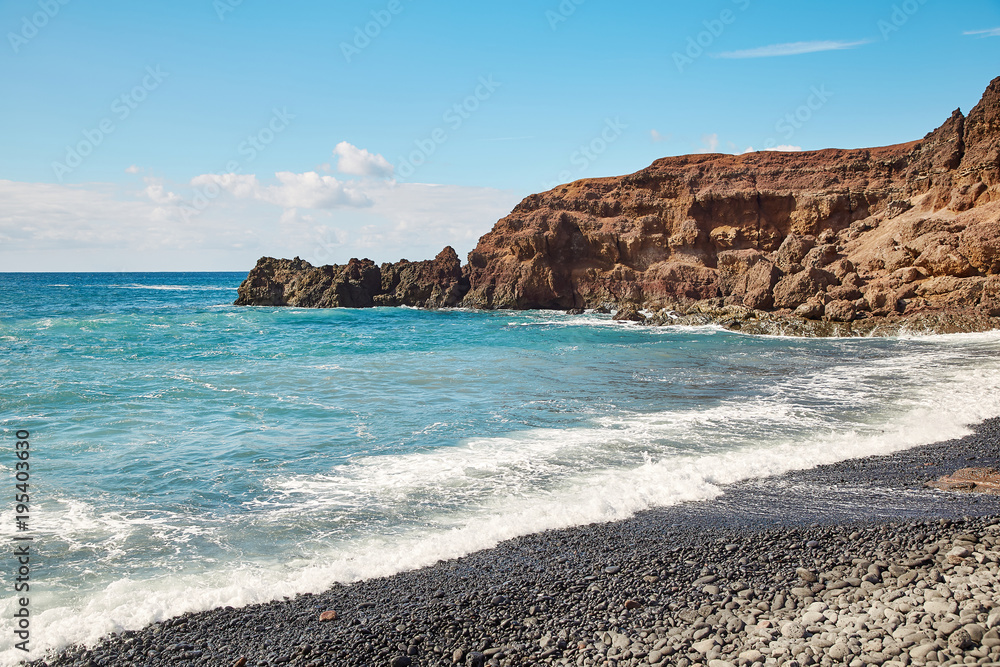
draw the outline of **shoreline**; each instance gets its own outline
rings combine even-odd
[[[239,305],[240,308],[328,310],[349,310],[402,309],[436,312],[513,313],[537,312],[577,316],[598,314],[619,322],[651,327],[687,327],[718,326],[731,332],[770,337],[809,338],[843,338],[920,336],[981,333],[1000,331],[1000,317],[960,310],[933,310],[883,316],[870,316],[849,321],[837,321],[826,319],[807,319],[786,311],[764,311],[737,305],[721,305],[719,298],[702,301],[662,305],[605,305],[597,308],[579,309],[542,308],[538,309],[493,309],[459,305],[435,307],[404,305],[377,305],[370,307],[327,307],[288,305]]]
[[[717,325],[731,331],[753,335],[796,337],[891,337],[905,335],[932,335],[966,333],[981,333],[1000,329],[1000,317],[992,317],[985,314],[960,310],[923,311],[889,316],[873,316],[847,321],[835,321],[827,319],[807,319],[788,312],[758,310],[736,305],[723,305],[717,300],[708,300],[649,311],[641,311],[635,307],[623,307],[614,315],[614,319],[629,321],[648,326],[694,326]]]
[[[462,664],[695,665],[732,657],[721,651],[713,658],[690,647],[709,636],[699,627],[687,638],[668,634],[680,626],[718,627],[720,615],[782,600],[790,604],[768,613],[776,617],[809,612],[794,605],[794,599],[814,605],[817,598],[789,594],[804,583],[795,579],[799,566],[819,572],[851,550],[859,557],[899,567],[925,542],[942,545],[959,532],[974,532],[989,540],[990,527],[1000,520],[1000,497],[925,490],[922,483],[968,466],[1000,466],[1000,417],[979,424],[972,435],[888,455],[854,460],[730,485],[714,500],[648,510],[626,520],[543,532],[506,541],[494,548],[418,570],[334,587],[324,593],[241,608],[223,608],[181,616],[105,639],[92,649],[72,647],[33,665],[242,665],[391,665],[395,667]],[[751,637],[745,617],[726,631],[734,637]],[[721,660],[726,664],[783,664],[777,656],[757,660]],[[322,611],[336,611],[336,620],[320,622]],[[842,595],[859,595],[864,589],[858,584]],[[803,641],[821,634],[806,632]]]

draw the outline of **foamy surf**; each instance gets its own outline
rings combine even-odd
[[[320,592],[336,582],[349,582],[417,568],[497,545],[500,541],[532,532],[625,518],[645,509],[717,497],[726,484],[857,457],[887,453],[969,434],[969,425],[1000,414],[1000,376],[995,365],[942,374],[923,385],[908,385],[906,412],[885,415],[849,430],[824,421],[814,410],[766,400],[747,405],[723,404],[707,409],[599,418],[591,426],[561,431],[541,429],[495,438],[478,438],[447,450],[368,458],[347,465],[339,474],[272,479],[275,497],[255,519],[276,526],[293,517],[376,506],[399,506],[437,500],[441,505],[418,519],[429,531],[419,526],[400,526],[389,536],[363,534],[339,539],[331,549],[312,541],[298,558],[269,562],[258,557],[233,567],[233,563],[202,564],[197,574],[165,573],[145,579],[121,579],[110,582],[104,591],[73,595],[76,604],[59,604],[68,591],[37,596],[35,655],[73,643],[92,643],[108,633],[137,628],[182,613],[227,605],[240,606],[307,592]],[[192,531],[188,516],[118,520],[69,502],[52,535],[100,533],[117,536],[102,543],[110,558],[131,529],[152,526],[159,537],[182,545]],[[854,373],[895,372],[901,377],[927,372],[928,363],[902,357],[895,363]],[[734,444],[754,432],[784,434],[762,445]],[[849,375],[827,378],[838,392],[857,379]],[[72,543],[72,549],[99,548],[100,541],[82,539]],[[0,657],[10,665],[24,656],[8,648]],[[819,391],[819,378],[800,383]],[[978,336],[974,342],[992,344],[996,337]],[[5,619],[14,608],[7,599],[2,612]],[[615,468],[614,461],[623,458],[634,464]],[[447,505],[462,504],[462,512]]]

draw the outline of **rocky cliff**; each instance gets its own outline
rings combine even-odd
[[[469,256],[467,305],[485,308],[579,308],[631,304],[652,309],[708,299],[766,311],[787,311],[808,318],[847,321],[861,317],[939,308],[979,308],[999,316],[1000,228],[1000,77],[966,118],[958,110],[939,128],[918,142],[880,148],[789,153],[764,152],[741,155],[698,155],[662,159],[629,177],[581,180],[525,199],[510,215],[500,221]]]
[[[398,305],[565,309],[594,308],[669,310],[669,322],[688,313],[724,315],[768,312],[808,322],[846,323],[934,314],[957,317],[963,322],[954,328],[992,328],[1000,306],[1000,77],[967,116],[958,111],[920,141],[879,148],[788,153],[764,152],[741,155],[695,155],[661,159],[639,172],[624,177],[580,180],[527,198],[480,240],[463,271],[450,247],[433,261],[376,266],[368,260],[353,260],[347,266],[314,268],[299,260],[262,259],[240,290],[240,304],[341,306]]]

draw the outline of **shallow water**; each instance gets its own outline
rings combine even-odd
[[[745,336],[712,328],[658,329],[613,323],[607,316],[570,316],[549,312],[428,312],[410,309],[316,310],[231,307],[243,274],[0,274],[0,477],[13,488],[14,431],[32,432],[32,534],[39,561],[32,569],[32,655],[192,610],[265,601],[348,581],[415,568],[539,530],[626,517],[641,509],[715,497],[725,483],[964,436],[969,425],[1000,414],[1000,334],[877,339],[812,340]],[[12,649],[13,594],[0,607],[0,657],[8,664],[24,655]],[[15,534],[13,500],[0,507],[1,538],[9,544]]]

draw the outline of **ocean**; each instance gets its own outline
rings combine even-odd
[[[432,564],[530,532],[627,517],[643,509],[717,497],[726,483],[922,445],[971,433],[969,425],[1000,414],[1000,333],[872,339],[758,338],[713,328],[649,328],[613,322],[607,315],[530,311],[313,310],[233,307],[243,273],[0,274],[0,486],[0,537],[9,555],[30,536],[30,657],[193,610],[266,601]],[[15,645],[17,559],[7,557],[0,608],[0,665],[27,657]],[[30,498],[26,531],[17,529],[16,432],[30,432]]]

